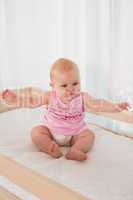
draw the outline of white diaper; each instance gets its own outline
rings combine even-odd
[[[72,138],[72,136],[67,136],[60,134],[52,134],[53,137],[58,145],[63,146],[69,146],[70,144],[70,142]]]

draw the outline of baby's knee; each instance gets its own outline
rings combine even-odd
[[[95,136],[94,132],[90,131],[89,132],[87,136],[89,140],[94,141],[95,140]]]
[[[34,127],[31,131],[31,137],[33,142],[36,143],[38,140],[39,142],[43,140],[41,139],[44,139],[44,136],[52,138],[52,136],[49,130],[46,126],[41,125]]]
[[[36,140],[38,140],[39,135],[37,131],[35,129],[34,131],[34,127],[31,131],[31,138],[33,143],[36,143]]]
[[[31,138],[33,142],[34,142],[39,139],[41,131],[43,130],[43,126],[40,125],[40,126],[33,127],[31,131]]]

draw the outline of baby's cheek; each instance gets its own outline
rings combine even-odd
[[[65,91],[63,89],[59,89],[56,91],[59,97],[61,97],[65,95]]]
[[[75,91],[78,92],[80,92],[80,87],[77,87]]]

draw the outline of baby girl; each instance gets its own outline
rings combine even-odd
[[[81,92],[80,87],[80,76],[79,72],[78,67],[75,63],[68,59],[60,58],[52,65],[50,73],[50,85],[52,89],[49,91],[40,91],[34,88],[26,88],[22,90],[29,95],[21,96],[21,90],[16,93],[11,90],[5,90],[3,93],[3,99],[9,104],[14,105],[17,107],[27,107],[32,108],[41,106],[46,104],[46,107],[43,118],[43,123],[33,128],[31,132],[31,137],[33,142],[39,150],[48,154],[55,158],[59,158],[63,155],[61,151],[60,146],[66,145],[70,147],[68,151],[65,156],[67,159],[74,160],[82,161],[87,159],[87,152],[90,151],[93,145],[95,137],[93,131],[89,129],[87,124],[84,119],[85,113],[90,111],[98,113],[99,112],[119,112],[125,109],[129,106],[128,103],[124,102],[117,104],[112,103],[108,101],[96,99],[85,92]]]

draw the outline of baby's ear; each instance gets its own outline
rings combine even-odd
[[[50,87],[53,87],[53,85],[51,81],[49,84]]]

